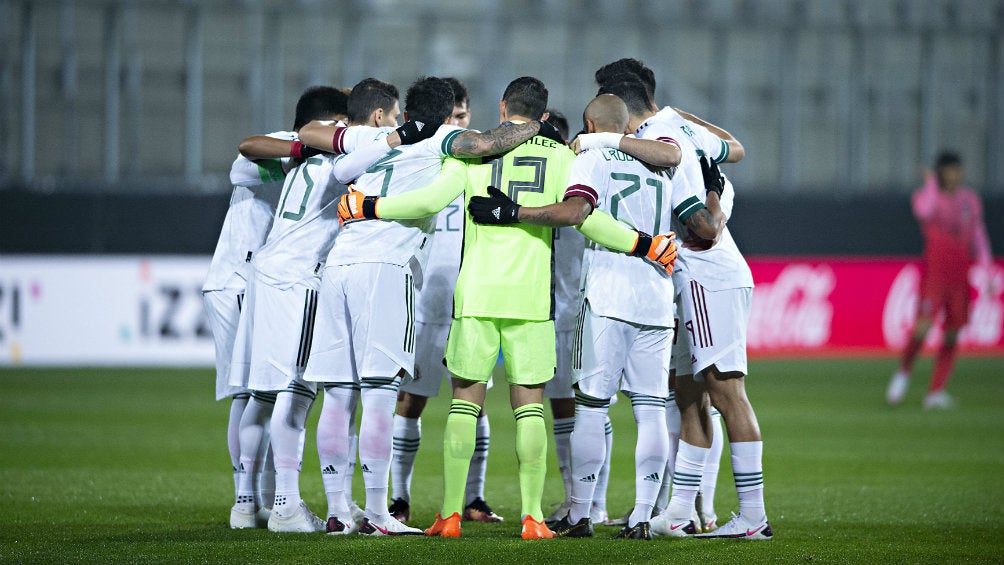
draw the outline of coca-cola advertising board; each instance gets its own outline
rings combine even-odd
[[[905,258],[810,257],[752,257],[748,259],[755,282],[748,338],[749,353],[755,356],[780,355],[886,355],[901,349],[908,340],[917,311],[922,265],[918,260]],[[971,299],[969,322],[959,336],[963,351],[996,355],[1004,351],[1004,260],[997,260],[989,267],[973,266],[968,273]],[[940,320],[928,335],[926,343],[929,348],[941,342],[942,333]]]

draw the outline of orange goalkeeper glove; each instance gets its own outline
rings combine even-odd
[[[341,197],[337,209],[339,221],[343,224],[350,221],[369,219],[377,219],[376,208],[377,196],[367,196],[351,187],[350,191]]]
[[[638,240],[634,248],[629,254],[646,258],[653,262],[658,264],[664,268],[670,275],[673,272],[677,255],[677,247],[674,239],[676,234],[671,232],[654,236],[650,236],[642,232],[638,232]]]

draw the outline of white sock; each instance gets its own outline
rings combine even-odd
[[[645,395],[635,394],[630,397],[638,431],[635,455],[636,477],[636,486],[635,505],[628,522],[629,526],[650,521],[654,504],[658,495],[666,465],[666,454],[668,447],[668,433],[666,425],[664,399]]]
[[[402,499],[410,503],[410,491],[416,456],[421,442],[421,418],[408,418],[395,414],[393,418],[393,448],[391,470],[392,499]]]
[[[571,446],[570,442],[571,434],[574,428],[575,417],[553,419],[553,434],[555,442],[555,450],[558,462],[560,476],[561,476],[565,491],[565,501],[569,501],[571,496],[571,486],[572,482],[571,471]]]
[[[721,419],[720,415],[716,410],[712,410],[713,439],[703,473],[701,483],[701,513],[707,516],[715,515],[714,506],[714,501],[724,441]]]
[[[763,494],[762,452],[763,441],[755,442],[730,442],[731,458],[736,488],[738,494],[740,514],[754,523],[765,518],[765,508]]]
[[[611,466],[611,461],[613,434],[613,430],[612,423],[607,415],[604,425],[604,442],[605,448],[603,464],[599,473],[593,495],[593,505],[602,511],[606,511],[606,498]]]
[[[352,419],[350,421],[350,447],[347,474],[345,478],[345,487],[346,504],[351,507],[354,503],[353,492],[353,483],[358,454],[359,440],[358,432],[356,425],[355,410],[358,408],[354,406]]]
[[[670,496],[672,480],[679,443],[681,424],[680,412],[675,400],[675,392],[671,390],[665,405],[666,417],[666,423],[669,441],[668,446],[666,467],[663,476],[663,480],[655,507],[659,514],[663,512],[668,508]]]
[[[337,516],[344,520],[348,519],[349,508],[345,497],[345,484],[349,466],[348,462],[351,448],[350,429],[352,418],[353,405],[358,401],[358,392],[350,387],[340,387],[330,386],[324,390],[324,400],[317,427],[317,444],[322,480],[328,505],[328,516]]]
[[[569,514],[569,520],[573,525],[583,518],[589,516],[597,480],[606,456],[605,427],[608,407],[608,403],[577,393],[576,402],[574,430],[571,435],[571,471],[573,480],[571,492],[571,506]]]
[[[393,418],[397,397],[397,379],[394,386],[368,386],[364,378],[361,392],[362,408],[362,418],[359,435],[359,455],[366,492],[366,512],[369,517],[381,521],[390,519],[388,511],[388,490],[389,470],[392,453]]]
[[[672,492],[667,514],[670,520],[675,523],[691,519],[695,508],[696,497],[700,487],[700,481],[709,449],[697,447],[681,440],[679,446],[672,483]]]
[[[465,506],[469,504],[478,498],[484,499],[484,488],[490,439],[490,425],[487,417],[482,410],[482,414],[478,417],[476,427],[475,450],[471,460],[465,490]]]
[[[264,453],[268,450],[269,440],[268,428],[275,400],[274,393],[265,393],[255,392],[252,398],[244,409],[239,428],[239,445],[240,449],[239,464],[239,482],[236,502],[240,504],[255,504],[260,493],[257,477]]]
[[[261,457],[262,465],[257,477],[258,485],[258,506],[271,509],[274,503],[276,476],[276,472],[274,460],[274,456],[270,443],[264,451],[264,455]]]
[[[305,422],[316,393],[310,389],[312,385],[306,385],[299,381],[293,381],[286,390],[280,391],[277,397],[270,428],[272,448],[276,469],[276,483],[274,507],[283,515],[300,504],[299,476],[301,467],[305,437]]]
[[[246,393],[242,393],[233,396],[231,401],[227,433],[228,449],[230,455],[232,466],[234,485],[235,503],[239,495],[241,475],[245,474],[241,467],[240,458],[240,426],[242,414],[250,399],[250,394]]]

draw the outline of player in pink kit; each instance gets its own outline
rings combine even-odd
[[[969,300],[968,273],[974,258],[981,264],[988,265],[992,259],[979,196],[971,189],[962,185],[963,170],[961,158],[953,152],[943,152],[937,158],[934,176],[926,173],[925,184],[913,194],[912,203],[913,211],[921,226],[925,240],[924,259],[918,314],[910,340],[903,354],[900,367],[889,383],[886,396],[890,406],[901,402],[908,387],[912,366],[939,311],[944,310],[944,336],[936,358],[931,382],[923,404],[925,409],[949,409],[955,404],[945,390],[953,368],[959,331],[968,322]]]

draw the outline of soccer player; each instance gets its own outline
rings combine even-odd
[[[453,398],[444,436],[444,504],[433,525],[425,531],[428,536],[459,537],[465,480],[475,445],[475,423],[484,401],[487,381],[502,348],[516,424],[516,443],[522,499],[522,538],[527,539],[551,538],[554,534],[544,525],[540,504],[546,467],[546,434],[543,419],[543,386],[555,371],[555,341],[552,317],[551,276],[551,227],[527,225],[507,229],[473,222],[512,223],[530,218],[517,203],[494,187],[502,186],[519,202],[538,204],[556,203],[564,192],[568,168],[573,156],[561,140],[536,136],[506,154],[470,166],[456,159],[447,162],[437,182],[422,190],[388,199],[349,193],[339,211],[346,218],[421,218],[437,212],[464,191],[470,214],[466,222],[463,258],[454,298],[454,315],[444,357],[452,374]],[[582,223],[591,209],[585,200],[577,219],[584,231],[616,250],[637,252],[670,268],[676,252],[667,236],[652,237],[627,228],[608,217]],[[510,82],[499,105],[501,122],[533,123],[540,118],[546,106],[547,92],[540,80],[526,76]],[[545,212],[537,219],[547,222],[552,218]]]
[[[601,90],[625,96],[637,135],[659,137],[661,128],[683,132],[684,159],[678,172],[694,180],[696,167],[700,167],[702,184],[706,187],[705,200],[689,222],[679,210],[676,226],[685,244],[680,254],[688,256],[674,277],[675,287],[684,291],[678,298],[678,318],[687,332],[682,332],[673,353],[677,403],[681,416],[680,446],[674,470],[673,491],[667,510],[652,521],[652,532],[659,535],[684,536],[698,533],[692,517],[704,467],[713,438],[709,408],[712,402],[720,411],[728,429],[734,474],[740,503],[740,514],[727,524],[709,533],[697,535],[704,538],[736,537],[754,540],[772,539],[773,532],[767,520],[763,504],[762,441],[754,413],[745,393],[745,329],[748,322],[752,277],[727,228],[719,200],[725,185],[714,160],[710,166],[704,158],[697,164],[698,147],[694,142],[694,128],[676,111],[667,112],[662,119],[639,122],[645,115],[654,116],[652,101],[640,101],[637,75],[622,75],[607,78]]]
[[[401,384],[394,419],[393,453],[391,467],[392,503],[388,512],[403,522],[410,520],[411,483],[416,457],[421,441],[421,416],[429,397],[438,396],[441,382],[449,376],[442,362],[446,339],[452,317],[452,299],[460,264],[464,216],[462,195],[458,197],[438,215],[435,235],[432,240],[423,288],[418,293],[415,316],[416,344],[414,380]],[[491,426],[483,409],[477,421],[476,449],[467,481],[463,519],[498,523],[504,519],[494,513],[484,500],[484,486]],[[468,90],[457,78],[445,77],[454,92],[454,108],[447,124],[467,129],[471,119]]]
[[[953,368],[959,331],[968,321],[970,299],[969,295],[968,274],[974,259],[981,265],[990,265],[992,259],[980,198],[972,189],[964,186],[962,161],[957,153],[945,151],[937,157],[934,174],[925,173],[925,184],[912,195],[913,212],[923,231],[925,242],[918,314],[910,339],[902,354],[900,365],[889,384],[886,395],[889,405],[899,405],[907,390],[913,364],[937,315],[944,311],[944,335],[935,360],[934,369],[923,405],[925,409],[947,409],[954,406],[954,399],[945,391]]]
[[[240,154],[232,165],[230,176],[233,190],[218,242],[203,288],[203,297],[207,316],[214,339],[217,372],[216,387],[216,399],[231,398],[230,416],[228,424],[228,444],[234,473],[235,505],[240,501],[241,481],[249,482],[244,487],[253,493],[256,489],[251,483],[257,475],[253,460],[247,461],[248,467],[241,463],[240,434],[241,418],[252,396],[246,387],[229,386],[229,369],[247,282],[251,275],[249,259],[263,243],[270,227],[285,174],[292,168],[292,157],[255,163]],[[232,508],[230,524],[232,528],[251,528],[264,525],[267,521],[268,507],[259,503],[256,510],[262,514],[260,518],[241,512],[242,506]],[[295,140],[295,132],[276,132],[271,135],[280,139]]]
[[[658,140],[663,134],[680,137],[681,133],[694,144],[699,155],[706,155],[718,163],[740,161],[744,156],[744,147],[733,135],[723,129],[686,112],[667,106],[660,110],[654,99],[656,84],[654,72],[636,59],[622,59],[599,68],[594,75],[601,88],[605,83],[616,82],[617,75],[632,74],[643,83],[649,99],[649,110],[640,113],[634,125],[639,127],[639,134]],[[724,443],[720,413],[714,406],[709,406],[713,438],[707,462],[704,467],[697,496],[696,519],[702,531],[709,531],[715,528],[717,518],[714,509],[714,495],[722,447]],[[669,492],[679,443],[681,422],[679,409],[675,400],[675,387],[671,385],[670,398],[667,404],[667,422],[671,439],[666,471],[657,509],[660,514],[668,506]],[[725,178],[725,189],[720,198],[719,205],[725,220],[730,216],[734,193],[731,183]],[[686,339],[676,334],[675,338],[678,349],[673,359],[683,359]],[[671,381],[675,381],[677,372],[674,368],[671,372]],[[680,373],[685,376],[693,371],[688,367]],[[675,291],[680,294],[682,287],[678,286]]]
[[[388,514],[387,487],[392,449],[393,414],[400,382],[414,373],[415,338],[414,313],[415,289],[422,286],[435,218],[418,220],[348,223],[336,239],[324,278],[324,309],[306,376],[308,380],[335,383],[324,399],[341,418],[333,427],[336,443],[347,439],[351,410],[359,397],[363,410],[359,436],[359,453],[367,494],[365,515],[358,532],[371,535],[422,534],[421,530],[410,528]],[[448,82],[434,76],[418,79],[406,93],[405,114],[410,123],[422,124],[420,131],[433,136],[404,149],[390,151],[355,180],[355,196],[401,195],[432,182],[439,174],[445,157],[454,155],[475,156],[495,154],[530,138],[542,129],[539,122],[504,127],[482,133],[446,124],[452,113],[455,98]],[[315,133],[326,148],[338,148],[346,136],[337,129],[321,125]],[[371,144],[385,149],[387,144],[380,138]],[[348,462],[340,462],[333,467],[340,472]],[[348,156],[369,150],[363,146]]]
[[[267,486],[255,484],[256,469],[269,449],[269,424],[276,398],[275,390],[268,389],[254,389],[249,381],[253,319],[256,315],[253,306],[254,267],[260,251],[267,246],[267,234],[271,233],[275,204],[262,203],[237,188],[224,227],[224,232],[211,269],[210,279],[221,276],[223,270],[231,270],[229,285],[234,289],[242,280],[247,288],[247,298],[240,294],[241,315],[234,328],[229,347],[232,351],[224,369],[229,386],[251,390],[251,398],[238,423],[238,435],[240,466],[244,471],[239,477],[237,499],[231,511],[231,528],[265,527],[271,519],[272,497],[266,492]],[[276,185],[285,183],[291,165],[303,166],[303,159],[312,153],[296,139],[295,132],[312,119],[342,119],[346,112],[346,95],[337,89],[326,87],[312,87],[303,93],[298,101],[293,132],[282,132],[259,138],[248,138],[239,145],[243,156],[235,162],[234,173],[240,174],[240,183],[276,189],[275,202],[282,191]],[[210,316],[223,320],[234,312],[227,312],[227,295],[209,294]],[[279,150],[271,155],[262,155],[262,145],[277,144]],[[221,325],[217,343],[235,321],[231,318],[227,325]],[[274,479],[266,466],[261,483],[271,483]],[[249,158],[256,159],[253,165]]]

